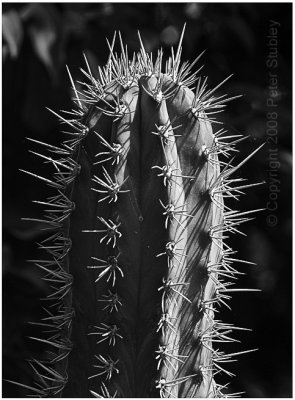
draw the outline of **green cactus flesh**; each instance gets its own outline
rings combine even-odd
[[[50,256],[35,263],[46,272],[45,278],[52,288],[47,314],[41,322],[47,335],[38,339],[48,346],[48,357],[41,361],[33,360],[31,364],[36,373],[36,387],[27,387],[39,397],[222,397],[222,385],[215,382],[214,376],[220,372],[233,376],[225,367],[233,354],[226,354],[214,344],[236,341],[228,335],[236,328],[213,317],[219,306],[227,303],[232,291],[233,280],[239,273],[233,266],[234,258],[232,249],[224,242],[227,232],[237,232],[237,225],[247,220],[249,214],[230,210],[224,203],[224,196],[238,197],[242,189],[248,187],[231,176],[241,165],[233,166],[226,159],[240,137],[226,134],[225,129],[213,130],[215,119],[211,115],[221,111],[229,98],[214,96],[215,90],[207,90],[207,86],[188,63],[180,64],[182,37],[176,53],[172,53],[162,73],[162,50],[154,63],[141,42],[141,51],[129,61],[127,50],[122,43],[120,57],[111,46],[108,64],[99,70],[99,79],[94,78],[89,68],[84,73],[89,80],[82,93],[78,92],[72,80],[76,107],[69,117],[58,116],[62,123],[70,129],[69,136],[59,148],[32,140],[46,149],[46,155],[37,154],[54,167],[53,177],[49,179],[30,173],[53,188],[54,194],[45,201],[46,216],[44,221],[52,232],[40,245]]]

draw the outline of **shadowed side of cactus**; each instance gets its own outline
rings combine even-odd
[[[213,132],[214,114],[220,112],[231,98],[213,96],[219,85],[211,91],[192,68],[197,61],[180,64],[183,32],[177,51],[172,53],[163,70],[161,49],[154,63],[141,42],[141,51],[130,59],[120,37],[121,55],[114,52],[115,36],[110,48],[110,56],[105,68],[99,68],[99,79],[94,78],[86,61],[87,71],[82,70],[90,82],[84,84],[84,92],[78,92],[71,77],[77,107],[65,117],[58,115],[61,122],[69,128],[68,137],[59,148],[33,140],[47,150],[46,155],[33,152],[53,165],[53,177],[47,178],[28,172],[49,185],[56,193],[45,201],[39,201],[46,209],[44,222],[53,233],[39,246],[47,251],[49,257],[35,262],[46,274],[45,278],[52,287],[47,314],[41,322],[47,337],[34,339],[48,344],[48,357],[42,361],[32,360],[31,364],[36,373],[36,387],[26,387],[39,397],[185,397],[222,397],[222,386],[214,381],[214,375],[219,372],[232,376],[223,366],[232,356],[215,349],[215,343],[236,341],[228,335],[235,329],[239,329],[215,319],[216,307],[227,302],[232,291],[243,290],[232,288],[232,281],[239,273],[232,265],[234,252],[224,241],[227,232],[238,232],[237,226],[248,219],[248,214],[230,210],[224,203],[224,196],[236,197],[250,185],[241,184],[239,179],[233,179],[232,175],[254,152],[239,165],[233,166],[231,161],[219,161],[219,154],[226,160],[237,142],[243,139],[238,135],[227,135],[224,128]]]

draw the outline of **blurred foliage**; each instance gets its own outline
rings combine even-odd
[[[268,87],[268,71],[266,66],[268,26],[270,18],[279,22],[279,65],[277,70],[279,79],[278,108],[278,146],[280,190],[277,209],[278,226],[269,228],[266,223],[267,210],[258,214],[255,220],[245,225],[244,230],[248,237],[232,236],[229,242],[239,253],[239,257],[257,262],[257,267],[241,266],[247,273],[239,282],[240,287],[261,288],[263,293],[236,294],[231,303],[232,311],[221,310],[220,318],[237,325],[253,329],[253,333],[241,333],[242,345],[230,346],[229,352],[259,347],[259,351],[241,357],[231,368],[236,375],[231,384],[231,391],[246,391],[245,397],[291,397],[292,350],[291,301],[291,177],[292,173],[291,68],[291,32],[292,4],[283,3],[95,3],[3,3],[3,83],[3,318],[3,377],[31,384],[32,374],[24,360],[42,353],[42,346],[26,338],[38,335],[38,328],[25,322],[38,320],[43,312],[38,298],[45,298],[47,289],[40,279],[42,273],[26,260],[40,257],[35,242],[41,240],[46,233],[37,224],[20,221],[23,216],[41,217],[41,210],[31,203],[32,199],[42,199],[49,194],[49,189],[21,174],[17,168],[40,171],[40,162],[27,152],[28,146],[25,138],[30,137],[56,145],[60,140],[60,127],[57,120],[46,110],[46,106],[55,110],[71,108],[71,91],[64,64],[68,64],[76,80],[83,79],[78,67],[83,66],[83,51],[86,55],[94,74],[97,66],[106,62],[108,54],[105,38],[111,39],[115,30],[120,30],[130,52],[139,50],[137,32],[139,28],[147,50],[154,51],[160,46],[168,53],[170,46],[177,44],[183,24],[187,22],[183,48],[183,60],[192,60],[205,49],[203,74],[209,77],[208,82],[211,88],[233,72],[235,75],[222,90],[233,96],[241,93],[245,96],[229,105],[222,118],[227,129],[249,135],[249,139],[239,146],[238,162],[266,139],[266,102]],[[269,197],[268,158],[268,144],[260,152],[241,169],[239,176],[246,177],[252,182],[266,181],[266,185],[254,187],[237,203],[240,210],[265,208]],[[3,397],[24,397],[24,390],[3,382]],[[47,170],[42,165],[40,174]]]

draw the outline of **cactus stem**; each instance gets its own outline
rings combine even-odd
[[[231,234],[240,234],[239,225],[252,219],[252,214],[262,210],[234,211],[223,202],[227,198],[239,200],[245,189],[261,184],[247,184],[247,180],[231,178],[263,145],[235,166],[230,155],[237,152],[235,146],[247,137],[231,135],[223,127],[213,134],[212,123],[221,123],[216,119],[230,101],[241,96],[219,95],[218,90],[231,76],[226,78],[212,89],[208,89],[207,80],[200,77],[192,69],[203,53],[191,63],[181,61],[184,25],[176,51],[172,48],[162,74],[163,50],[159,49],[155,60],[145,49],[139,33],[140,52],[130,57],[119,32],[120,55],[114,51],[116,32],[111,44],[107,41],[110,50],[107,65],[98,68],[98,78],[94,78],[85,54],[85,70],[81,69],[88,82],[75,83],[67,66],[76,109],[59,113],[47,109],[71,128],[65,129],[66,139],[59,148],[33,139],[29,141],[45,146],[46,155],[31,151],[53,170],[52,179],[21,170],[57,189],[57,194],[42,201],[33,201],[45,207],[43,219],[26,219],[44,225],[50,237],[38,243],[39,249],[47,251],[51,260],[35,260],[36,266],[40,268],[51,291],[47,298],[51,305],[39,324],[47,334],[46,339],[31,338],[53,348],[44,362],[29,361],[37,377],[36,389],[23,385],[37,397],[61,396],[69,375],[69,384],[63,395],[73,394],[78,397],[86,392],[100,398],[116,397],[118,388],[120,396],[136,393],[151,397],[150,380],[157,369],[159,378],[155,385],[161,397],[201,397],[212,396],[223,397],[222,386],[215,383],[215,375],[222,372],[229,376],[235,375],[223,368],[224,363],[232,361],[234,357],[251,351],[227,354],[214,348],[219,343],[240,342],[230,336],[237,330],[245,330],[216,320],[215,316],[222,305],[230,309],[227,303],[235,292],[260,291],[234,287],[237,277],[244,274],[233,267],[234,262],[254,264],[234,258],[236,254],[224,240]],[[76,368],[86,372],[89,363],[94,369],[93,375],[81,373],[82,382],[76,383]],[[96,285],[85,273],[81,265],[94,270]],[[163,221],[160,231],[153,232],[152,220]],[[98,234],[86,240],[80,231]],[[100,354],[92,355],[94,342],[99,346]],[[152,333],[147,329],[156,318],[158,322]],[[194,93],[188,86],[195,86]],[[120,374],[117,366],[120,360]],[[119,195],[130,192],[128,196]]]

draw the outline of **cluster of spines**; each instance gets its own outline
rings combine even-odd
[[[53,364],[64,362],[71,350],[71,327],[74,311],[71,307],[71,292],[72,278],[65,263],[71,247],[71,239],[67,235],[67,220],[76,206],[66,194],[80,171],[80,167],[75,160],[75,153],[81,142],[87,135],[90,129],[82,123],[89,107],[101,100],[107,108],[99,108],[104,113],[118,121],[128,110],[128,105],[124,105],[118,97],[111,105],[105,98],[104,87],[114,80],[126,90],[141,76],[156,76],[157,82],[152,92],[146,91],[161,107],[162,100],[172,98],[179,86],[190,87],[197,81],[196,92],[189,112],[199,119],[204,118],[212,123],[219,123],[214,118],[206,116],[221,112],[226,102],[234,98],[216,97],[212,94],[221,86],[206,91],[206,79],[203,83],[191,70],[198,58],[191,65],[187,63],[180,65],[182,34],[180,43],[175,56],[174,51],[166,64],[165,74],[172,78],[173,84],[162,92],[162,51],[159,51],[157,59],[153,63],[152,56],[146,53],[141,40],[141,52],[129,61],[127,48],[123,46],[121,38],[121,57],[113,52],[114,42],[110,46],[110,56],[105,68],[99,68],[99,80],[93,77],[86,59],[87,71],[82,70],[91,83],[83,83],[86,88],[83,92],[78,92],[70,75],[75,96],[74,100],[78,108],[70,112],[70,120],[57,114],[61,122],[72,128],[73,132],[64,132],[72,137],[58,147],[30,139],[46,148],[49,152],[59,155],[59,159],[34,153],[53,165],[55,170],[52,180],[24,170],[59,191],[57,195],[36,203],[46,206],[45,220],[36,220],[47,225],[49,229],[57,229],[57,232],[41,243],[39,247],[49,253],[51,260],[35,260],[37,265],[46,272],[46,280],[52,284],[53,292],[48,298],[57,302],[53,305],[59,309],[55,316],[49,309],[41,324],[52,334],[48,339],[38,339],[59,350],[43,362],[33,360],[31,364],[40,379],[36,388],[28,387],[39,397],[46,397],[59,394],[67,383],[66,366],[62,367],[60,372]],[[229,197],[238,198],[242,190],[254,185],[245,185],[231,186],[241,179],[230,179],[231,174],[246,162],[258,149],[237,166],[233,167],[230,162],[218,162],[225,167],[215,182],[211,182],[207,191],[210,198],[217,207],[225,208],[223,224],[210,227],[208,234],[211,239],[222,251],[222,259],[218,262],[207,266],[208,276],[215,285],[215,297],[200,302],[200,308],[211,324],[207,330],[199,334],[201,343],[213,353],[210,365],[200,367],[201,374],[225,372],[229,376],[233,375],[219,365],[232,357],[243,352],[226,355],[214,349],[210,344],[235,341],[227,335],[237,328],[213,319],[212,314],[218,311],[215,305],[224,304],[228,307],[227,301],[231,293],[242,289],[234,289],[230,287],[232,283],[225,283],[223,278],[234,278],[241,273],[231,266],[233,262],[248,262],[232,258],[234,253],[230,247],[224,244],[225,232],[239,232],[235,226],[248,220],[247,213],[241,213],[230,210],[219,199]],[[164,187],[169,191],[172,185],[178,185],[177,179],[194,179],[194,176],[182,176],[180,169],[167,159],[164,149],[180,135],[172,133],[172,124],[157,125],[152,133],[159,137],[167,162],[164,166],[154,166],[158,176],[162,178]],[[166,304],[175,301],[175,296],[179,296],[186,301],[191,302],[184,293],[187,282],[170,280],[169,273],[163,279],[161,308],[162,312],[157,331],[170,330],[175,332],[174,317],[167,313]],[[225,130],[216,131],[213,145],[208,149],[205,145],[202,151],[207,163],[216,164],[216,156],[220,154],[228,158],[236,143],[243,139],[239,135],[225,136]],[[104,181],[95,175],[93,181],[100,186],[91,189],[100,193],[104,196],[100,201],[116,202],[120,193],[126,192],[118,182],[103,168]],[[106,260],[92,258],[100,264],[88,267],[102,270],[97,277],[97,281],[105,277],[114,289],[117,274],[125,276],[118,262],[120,254],[116,252]],[[166,204],[159,198],[165,218],[165,229],[169,228],[170,224],[178,224],[182,227],[191,216],[185,212],[185,202],[180,206],[172,203]],[[184,364],[186,356],[179,355],[177,346],[171,349],[163,342],[156,351],[156,357],[158,370],[164,364],[166,368],[176,369],[175,362]],[[106,151],[97,154],[97,164],[109,162],[115,169],[118,164],[123,150],[118,143],[108,143],[97,131],[96,134]],[[104,229],[92,231],[102,234],[100,241],[115,249],[120,233],[120,223],[98,216]],[[100,337],[98,342],[107,341],[110,346],[115,346],[117,339],[123,339],[117,325],[102,324],[94,328],[98,331],[89,333]],[[184,248],[179,247],[181,240],[176,238],[167,243],[165,251],[155,256],[167,256],[168,268],[173,268],[173,262],[179,263],[185,255]],[[107,382],[119,371],[117,367],[118,360],[113,360],[108,356],[96,355],[99,372],[88,379],[105,374]],[[182,383],[195,375],[190,375],[168,381],[160,377],[156,384],[161,396],[169,395],[172,386]],[[109,312],[117,311],[122,304],[118,294],[110,290],[97,301],[104,303]],[[102,396],[92,392],[95,397],[112,397],[104,383],[101,384]],[[214,397],[221,397],[224,386],[213,384]],[[181,125],[173,127],[174,131]],[[234,138],[231,142],[225,141]]]

